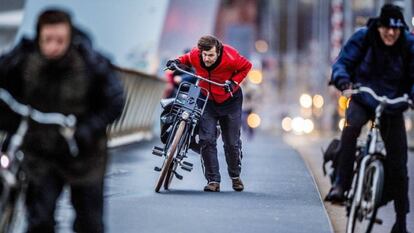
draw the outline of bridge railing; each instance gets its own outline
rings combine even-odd
[[[108,144],[110,147],[129,143],[151,137],[153,133],[153,125],[156,119],[155,113],[164,89],[165,87],[165,81],[156,76],[150,75],[137,71],[130,70],[116,67],[116,71],[121,79],[125,90],[125,94],[126,102],[122,114],[119,119],[112,124],[108,129],[110,139]]]

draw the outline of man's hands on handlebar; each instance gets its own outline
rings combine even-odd
[[[180,63],[181,62],[177,59],[170,59],[172,60],[168,60],[166,64],[166,69],[168,69],[172,71],[176,70],[176,65],[177,67]]]
[[[391,105],[397,104],[400,103],[404,103],[408,104],[409,107],[413,108],[413,102],[407,93],[402,96],[391,99],[386,96],[380,96],[375,93],[375,91],[368,87],[364,86],[361,85],[357,83],[352,86],[352,88],[349,88],[342,91],[342,94],[347,97],[349,97],[353,95],[354,94],[363,93],[361,92],[369,94],[373,99],[374,99],[381,103],[385,103]]]
[[[232,93],[235,88],[236,88],[238,84],[235,81],[231,80],[226,80],[223,87],[226,92],[231,93]]]
[[[179,63],[181,62],[177,59],[173,59],[175,60],[170,60],[166,63],[166,67],[164,70],[168,69],[173,71],[177,70],[181,72],[189,75],[193,77],[204,81],[217,86],[221,87],[228,93],[233,97],[233,91],[238,85],[238,83],[232,80],[227,80],[223,83],[220,83],[203,77],[187,71],[181,67],[186,65]]]

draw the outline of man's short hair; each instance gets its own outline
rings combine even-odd
[[[37,34],[37,38],[39,36],[41,28],[45,25],[50,24],[52,24],[67,23],[71,29],[72,31],[72,23],[71,16],[66,12],[62,10],[56,9],[49,9],[44,11],[39,15],[36,30]]]
[[[202,51],[208,51],[212,49],[214,47],[216,47],[216,51],[218,52],[221,50],[222,44],[216,37],[209,35],[205,35],[207,36],[202,36],[199,40],[197,44],[198,49],[199,49]]]

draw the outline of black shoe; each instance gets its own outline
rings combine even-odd
[[[329,201],[333,203],[334,204],[343,203],[346,199],[344,192],[344,189],[339,185],[333,186],[325,198],[325,201]]]
[[[220,192],[220,183],[216,182],[210,182],[204,187],[204,191],[207,192]]]
[[[236,191],[240,192],[244,190],[244,186],[242,180],[238,177],[234,178],[232,178],[232,188]]]

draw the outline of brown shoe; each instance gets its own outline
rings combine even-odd
[[[244,187],[242,180],[238,177],[234,178],[232,178],[232,186],[235,191],[239,191],[237,192],[243,191]]]
[[[209,192],[220,192],[220,183],[216,182],[210,182],[204,187],[204,191]]]

